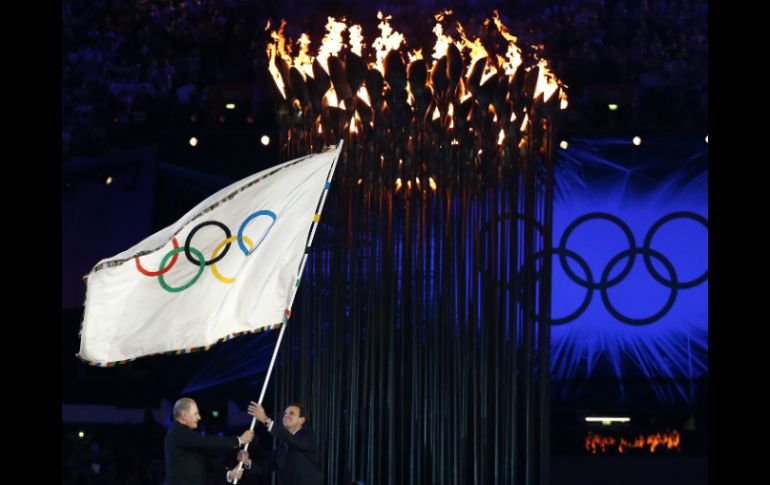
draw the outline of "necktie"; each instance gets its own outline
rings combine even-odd
[[[275,453],[276,461],[279,468],[283,468],[285,464],[286,453],[288,449],[288,445],[283,442],[279,442],[276,448]]]

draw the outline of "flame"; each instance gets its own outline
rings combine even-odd
[[[361,120],[359,116],[357,111],[356,111],[350,121],[350,134],[353,135],[359,133],[358,124],[360,124]]]
[[[338,55],[344,46],[342,38],[342,34],[347,27],[344,21],[337,21],[334,17],[329,17],[325,27],[327,32],[322,40],[321,46],[318,53],[317,58],[319,62],[326,72],[329,73],[327,62],[331,55]]]
[[[524,132],[527,129],[529,122],[528,114],[525,114],[525,117],[523,121],[521,126],[520,131]]]
[[[408,190],[411,190],[412,186],[411,180],[408,180],[407,182],[407,186]]]
[[[402,182],[400,177],[396,179],[395,184],[395,189],[397,193],[401,188],[402,186]]]
[[[278,31],[271,31],[271,37],[273,40],[276,54],[279,55],[290,65],[292,64],[291,51],[291,44],[286,42],[286,39],[283,33],[286,25],[286,21],[282,20],[280,25]]]
[[[508,41],[508,48],[506,54],[506,60],[501,63],[502,68],[506,75],[510,76],[514,76],[518,68],[522,63],[521,49],[516,44],[517,38],[511,34],[506,26],[502,22],[496,9],[493,15],[493,20],[502,36]]]
[[[405,44],[404,36],[400,33],[393,30],[389,23],[391,16],[384,16],[380,10],[378,17],[381,21],[378,26],[382,34],[376,39],[372,45],[376,53],[376,63],[370,63],[370,68],[375,68],[384,74],[384,60],[387,54],[392,50],[397,50],[401,44]]]
[[[534,99],[538,97],[540,93],[544,93],[544,102],[547,102],[559,87],[558,83],[556,82],[555,77],[548,68],[548,64],[545,59],[541,59],[538,63],[538,76],[537,83],[534,95]]]
[[[367,106],[371,107],[371,100],[367,91],[364,85],[362,85],[357,92],[357,97],[363,101]]]
[[[503,129],[501,128],[499,132],[497,144],[501,147],[505,138],[505,133]]]
[[[437,22],[433,29],[436,36],[436,40],[432,56],[433,60],[433,66],[439,60],[446,55],[449,44],[455,44],[461,49],[459,42],[455,40],[450,36],[443,33],[443,27],[442,23],[446,17],[452,15],[452,10],[446,8],[444,11],[437,14],[434,17]]]
[[[485,69],[481,79],[480,84],[481,85],[485,84],[486,81],[492,77],[497,74],[497,69],[488,62],[485,67]]]
[[[674,449],[672,448],[680,449],[681,438],[678,431],[674,430],[670,435],[667,433],[657,433],[654,435],[647,436],[646,444],[650,445],[650,451],[654,453],[658,446],[665,445],[669,449]]]
[[[269,58],[268,65],[268,69],[274,80],[277,88],[284,99],[286,99],[286,96],[284,87],[284,83],[281,77],[280,73],[275,65],[275,58],[276,52],[274,44],[268,44],[267,49],[267,53]]]
[[[606,447],[612,446],[616,444],[616,439],[612,437],[606,437],[594,435],[591,431],[586,438],[585,443],[585,449],[593,454],[596,454],[598,448],[601,448],[601,452],[606,452]]]
[[[440,21],[436,23],[433,30],[436,36],[432,57],[434,60],[434,66],[436,62],[446,55],[449,44],[456,44],[457,42],[451,37],[443,33],[443,27],[440,22],[443,20],[443,16],[437,14],[436,19]]]
[[[521,50],[516,44],[517,39],[502,22],[499,12],[495,10],[492,18],[485,21],[484,26],[489,27],[493,21],[508,46],[504,57],[499,53],[489,54],[479,38],[473,38],[466,34],[461,24],[456,21],[456,28],[460,38],[456,40],[444,32],[443,22],[452,14],[451,10],[446,10],[435,15],[436,23],[433,29],[436,38],[432,55],[434,62],[445,56],[450,43],[457,46],[464,58],[468,76],[476,62],[485,56],[487,60],[481,81],[482,85],[498,72],[513,77],[523,62]],[[284,98],[285,88],[275,65],[275,57],[280,56],[291,66],[295,67],[305,76],[312,76],[312,65],[314,58],[310,54],[310,40],[307,34],[302,34],[297,44],[299,49],[296,57],[292,57],[291,43],[287,43],[283,33],[287,21],[282,20],[279,30],[271,33],[272,40],[268,45],[269,69]],[[332,55],[338,55],[346,46],[343,40],[343,33],[349,29],[349,47],[352,52],[364,58],[365,45],[361,24],[347,26],[345,16],[338,20],[333,17],[327,17],[326,31],[316,58],[328,74],[328,58]],[[380,35],[371,46],[374,51],[373,61],[368,65],[384,73],[384,58],[392,50],[398,50],[405,41],[404,36],[392,28],[390,24],[391,16],[385,16],[380,10],[378,14]],[[549,100],[558,87],[564,87],[551,71],[545,59],[537,59],[539,69],[535,97],[543,93],[545,102]],[[417,49],[405,54],[410,62],[424,58],[422,49]],[[559,93],[561,109],[566,109],[567,105],[566,95],[563,90]],[[469,96],[463,89],[461,98],[464,102]],[[268,20],[265,29],[269,30],[272,23]],[[536,50],[543,50],[543,46],[532,46]]]
[[[339,107],[339,104],[334,87],[330,87],[324,95],[322,99],[322,104],[326,106],[335,107]]]
[[[454,146],[459,145],[460,141],[456,139],[452,139],[450,143],[450,145]]]
[[[623,438],[617,439],[613,437],[606,437],[589,432],[585,440],[585,449],[595,455],[600,449],[602,453],[607,453],[607,448],[617,447],[617,453],[624,454],[629,450],[638,449],[646,449],[651,453],[655,453],[658,447],[664,447],[669,450],[675,449],[680,451],[681,441],[681,435],[676,429],[673,432],[657,433],[647,436],[646,439],[642,434],[631,440]]]
[[[360,177],[357,181],[357,185],[361,185],[363,182],[363,181]]]
[[[495,10],[492,18],[485,20],[484,25],[488,27],[493,22],[507,44],[507,50],[504,57],[498,53],[489,54],[479,38],[473,38],[466,34],[461,24],[456,22],[459,41],[444,32],[443,21],[452,13],[450,9],[435,15],[436,23],[433,29],[436,39],[433,49],[432,57],[435,62],[446,54],[449,44],[455,44],[463,55],[467,67],[466,76],[470,73],[477,61],[486,56],[487,60],[481,81],[482,86],[491,77],[501,72],[508,76],[514,76],[522,63],[521,49],[516,45],[517,39],[502,22],[499,12]],[[276,56],[280,55],[290,66],[294,66],[305,76],[312,76],[312,64],[314,59],[309,52],[311,42],[307,34],[302,34],[297,44],[299,53],[293,59],[291,53],[291,43],[287,43],[283,33],[287,21],[283,20],[278,30],[271,33],[273,41],[269,43],[267,53],[270,61],[269,69],[285,98],[285,89],[274,64]],[[328,74],[328,58],[332,55],[338,55],[345,47],[342,34],[349,29],[349,49],[363,58],[365,45],[361,25],[352,25],[348,27],[343,16],[339,21],[333,17],[327,17],[326,31],[316,58]],[[386,55],[392,50],[398,50],[405,41],[404,36],[392,28],[390,24],[391,16],[385,16],[380,10],[378,17],[381,34],[372,45],[375,59],[368,65],[384,73],[383,61]],[[546,61],[535,56],[538,61],[538,79],[535,97],[544,94],[544,101],[548,101],[561,83],[551,72]],[[409,53],[405,53],[410,63],[423,57],[422,49],[416,49]],[[563,91],[559,94],[561,101],[561,109],[566,109],[567,105],[566,96]],[[469,95],[463,90],[461,100],[465,101]],[[268,19],[265,29],[269,31],[271,23]],[[543,46],[532,46],[536,50],[543,50]]]
[[[267,46],[268,68],[282,97],[287,100],[287,87],[275,61],[279,55],[288,65],[298,70],[304,78],[313,77],[313,63],[316,58],[325,71],[329,73],[328,60],[331,55],[338,56],[346,48],[363,59],[371,69],[377,69],[384,75],[384,60],[389,51],[396,50],[409,63],[426,58],[422,48],[409,51],[403,34],[394,30],[391,25],[391,16],[386,16],[380,10],[378,14],[380,35],[375,41],[367,46],[361,25],[352,25],[344,18],[327,17],[324,36],[315,58],[311,55],[311,38],[304,32],[296,43],[284,36],[286,21],[282,20],[278,29],[270,32],[271,40]],[[485,59],[485,65],[479,85],[485,85],[492,77],[504,75],[511,79],[523,65],[521,49],[516,45],[517,39],[502,21],[498,11],[494,11],[494,15],[484,21],[485,33],[491,33],[495,28],[502,38],[496,38],[492,44],[498,52],[488,52],[481,40],[482,33],[478,36],[467,34],[459,21],[451,33],[446,31],[445,23],[452,10],[445,10],[435,15],[433,31],[436,37],[431,56],[434,67],[438,60],[446,55],[450,43],[458,47],[466,70],[460,80],[457,95],[460,103],[466,103],[473,97],[467,87],[467,77],[478,61]],[[553,74],[547,61],[538,56],[543,50],[543,46],[533,46],[535,53],[532,59],[528,58],[528,69],[537,68],[537,80],[532,100],[543,94],[542,102],[548,102],[557,91],[561,110],[566,109],[568,105],[565,85]],[[447,113],[442,113],[436,106],[431,114],[433,120],[440,120],[442,115],[449,114],[447,129],[455,130],[456,100],[449,104]],[[338,99],[332,87],[322,97],[323,106],[346,109],[345,103]],[[366,88],[362,85],[355,94],[362,102],[371,108],[372,102]],[[361,133],[362,123],[355,113],[349,128],[351,133]],[[417,104],[414,96],[407,85],[407,103],[413,107]],[[529,128],[532,120],[525,118],[521,126],[522,132]],[[498,115],[491,110],[489,115],[495,124],[501,122]],[[512,106],[510,121],[516,121],[517,115],[513,112],[521,106]],[[501,131],[498,135],[499,146],[505,139],[505,133]],[[272,21],[267,20],[265,31],[270,31]],[[388,111],[387,103],[383,99],[381,110]],[[510,94],[506,98],[506,103],[513,104]],[[467,114],[469,121],[474,111],[470,110]],[[319,134],[324,129],[319,123]],[[458,145],[453,138],[451,145]],[[502,50],[507,49],[504,56]]]
[[[626,451],[626,449],[640,448],[644,447],[645,440],[643,436],[639,436],[632,442],[627,441],[625,438],[621,438],[618,447],[618,452],[622,454]]]
[[[419,177],[415,177],[416,185],[418,189],[421,189]]]
[[[421,60],[423,59],[422,48],[421,48],[413,50],[410,54],[409,52],[408,55],[409,63],[413,62],[417,60]]]
[[[429,177],[429,185],[432,190],[435,191],[437,190],[437,185],[433,177]]]
[[[514,44],[509,44],[508,49],[506,53],[506,62],[503,63],[503,68],[506,75],[513,77],[515,74],[519,66],[523,63],[521,53],[521,49]]]
[[[450,16],[453,13],[451,9],[445,9],[444,11],[440,12],[433,17],[439,22],[442,22],[446,16]]]
[[[303,33],[297,43],[299,46],[299,52],[290,65],[293,65],[304,76],[314,77],[312,69],[312,66],[314,58],[308,54],[311,41],[309,37],[306,33]]]
[[[320,122],[318,125],[318,130],[317,130],[319,135],[322,134],[323,134],[322,124]]]
[[[472,41],[465,35],[462,25],[457,21],[457,30],[461,37],[460,41],[456,42],[457,47],[462,51],[466,49],[470,51],[469,55],[470,59],[466,73],[466,77],[469,76],[476,62],[483,57],[489,57],[489,56],[486,50],[483,46],[479,37]],[[486,75],[488,73],[490,66],[488,62],[486,69],[485,67],[484,77],[481,84],[488,78]]]
[[[353,25],[349,28],[350,42],[350,50],[354,53],[360,57],[363,57],[362,50],[365,45],[363,42],[362,27],[357,24]]]
[[[459,99],[460,97],[460,103],[463,103],[472,97],[472,94],[466,88],[464,79],[460,79],[460,94]]]
[[[275,58],[278,55],[285,59],[290,66],[293,63],[290,55],[290,44],[288,48],[286,42],[283,32],[286,25],[286,21],[282,20],[278,31],[272,31],[270,35],[273,40],[267,44],[268,67],[269,71],[273,78],[279,91],[284,99],[286,99],[285,86],[282,78],[275,64]],[[270,23],[269,20],[265,30],[269,29]]]

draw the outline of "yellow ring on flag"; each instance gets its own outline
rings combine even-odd
[[[220,274],[216,267],[216,263],[212,263],[211,268],[212,272],[217,279],[222,282],[228,284],[235,282],[235,277],[229,278],[224,276]],[[238,239],[237,235],[226,239],[221,242],[213,251],[212,258],[215,259],[220,251],[225,245],[229,243],[234,242]],[[254,244],[247,236],[243,236],[243,240],[249,246],[249,250],[253,249]]]

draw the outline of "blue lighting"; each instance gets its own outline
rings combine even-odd
[[[655,398],[662,403],[692,403],[696,398],[693,382],[706,376],[708,345],[708,182],[707,153],[701,138],[645,136],[644,145],[632,146],[626,138],[569,139],[569,150],[558,150],[553,225],[551,368],[553,396],[564,400],[580,397],[586,383],[596,378],[617,382],[615,401],[627,400],[628,379],[647,381]],[[482,301],[483,274],[473,266],[474,248],[471,243],[450,248],[438,244],[427,247],[427,261],[415,261],[430,280],[448,281],[451,300],[443,303],[431,284],[423,294],[422,322],[412,322],[411,317],[395,311],[393,323],[398,332],[406,325],[434,322],[439,304],[454,312],[442,323],[453,327],[455,338],[465,338],[472,310],[476,312],[475,321],[482,321],[483,305],[461,306],[460,301]],[[269,332],[231,341],[219,348],[208,364],[186,387],[185,394],[266,370],[277,333]],[[315,280],[319,270],[325,278],[331,274],[332,255],[323,238],[333,230],[322,223],[307,263],[305,279]],[[401,295],[405,252],[403,228],[394,226],[392,250],[396,275],[395,295]],[[461,223],[445,227],[446,209],[457,215],[462,208],[458,197],[448,207],[439,204],[439,222],[426,237],[441,242],[440,234],[449,230],[460,240]],[[363,233],[360,258],[383,258],[383,240]],[[509,323],[518,309],[510,305],[510,288],[505,288],[501,298],[505,303],[502,315]],[[508,254],[495,277],[505,281],[516,271]],[[322,310],[321,334],[314,337],[325,343],[330,322]],[[497,232],[500,238],[511,237],[511,215]],[[329,289],[308,284],[299,291],[320,291],[325,299]],[[359,283],[373,279],[366,264],[358,279]],[[451,263],[436,267],[434,253],[443,261],[445,250]],[[482,217],[482,223],[489,214],[470,211],[470,217]],[[509,195],[501,193],[497,211],[504,211],[500,201]],[[507,324],[505,338],[510,338],[511,327]],[[348,282],[352,275],[348,265]]]

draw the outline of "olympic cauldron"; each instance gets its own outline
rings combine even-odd
[[[567,107],[566,88],[551,71],[539,45],[522,49],[497,12],[481,24],[478,32],[468,33],[451,11],[443,11],[428,30],[432,48],[408,47],[406,37],[391,26],[390,17],[377,13],[379,36],[368,45],[361,25],[328,16],[325,35],[316,50],[308,34],[289,39],[285,20],[273,31],[266,50],[282,154],[288,159],[311,153],[344,139],[343,151],[307,267],[292,320],[285,333],[289,343],[281,350],[282,370],[277,377],[275,403],[306,402],[323,443],[322,460],[328,483],[346,483],[359,478],[368,483],[493,483],[530,484],[547,482],[551,218],[553,190],[553,139],[560,111]]]
[[[526,56],[497,13],[485,22],[478,36],[467,35],[460,22],[455,22],[453,32],[445,27],[452,12],[436,14],[435,40],[430,57],[420,48],[408,50],[404,36],[390,26],[390,18],[378,12],[380,36],[367,48],[361,27],[329,16],[326,26],[326,34],[315,56],[310,55],[311,39],[304,33],[295,44],[284,36],[285,22],[272,32],[267,54],[275,92],[274,98],[283,149],[288,157],[315,151],[342,138],[346,139],[343,175],[363,183],[389,185],[398,190],[404,185],[423,191],[470,175],[495,176],[500,171],[533,161],[533,155],[547,156],[551,149],[549,136],[558,111],[567,107],[565,87],[551,72],[547,61],[538,54],[543,47],[535,45]]]

